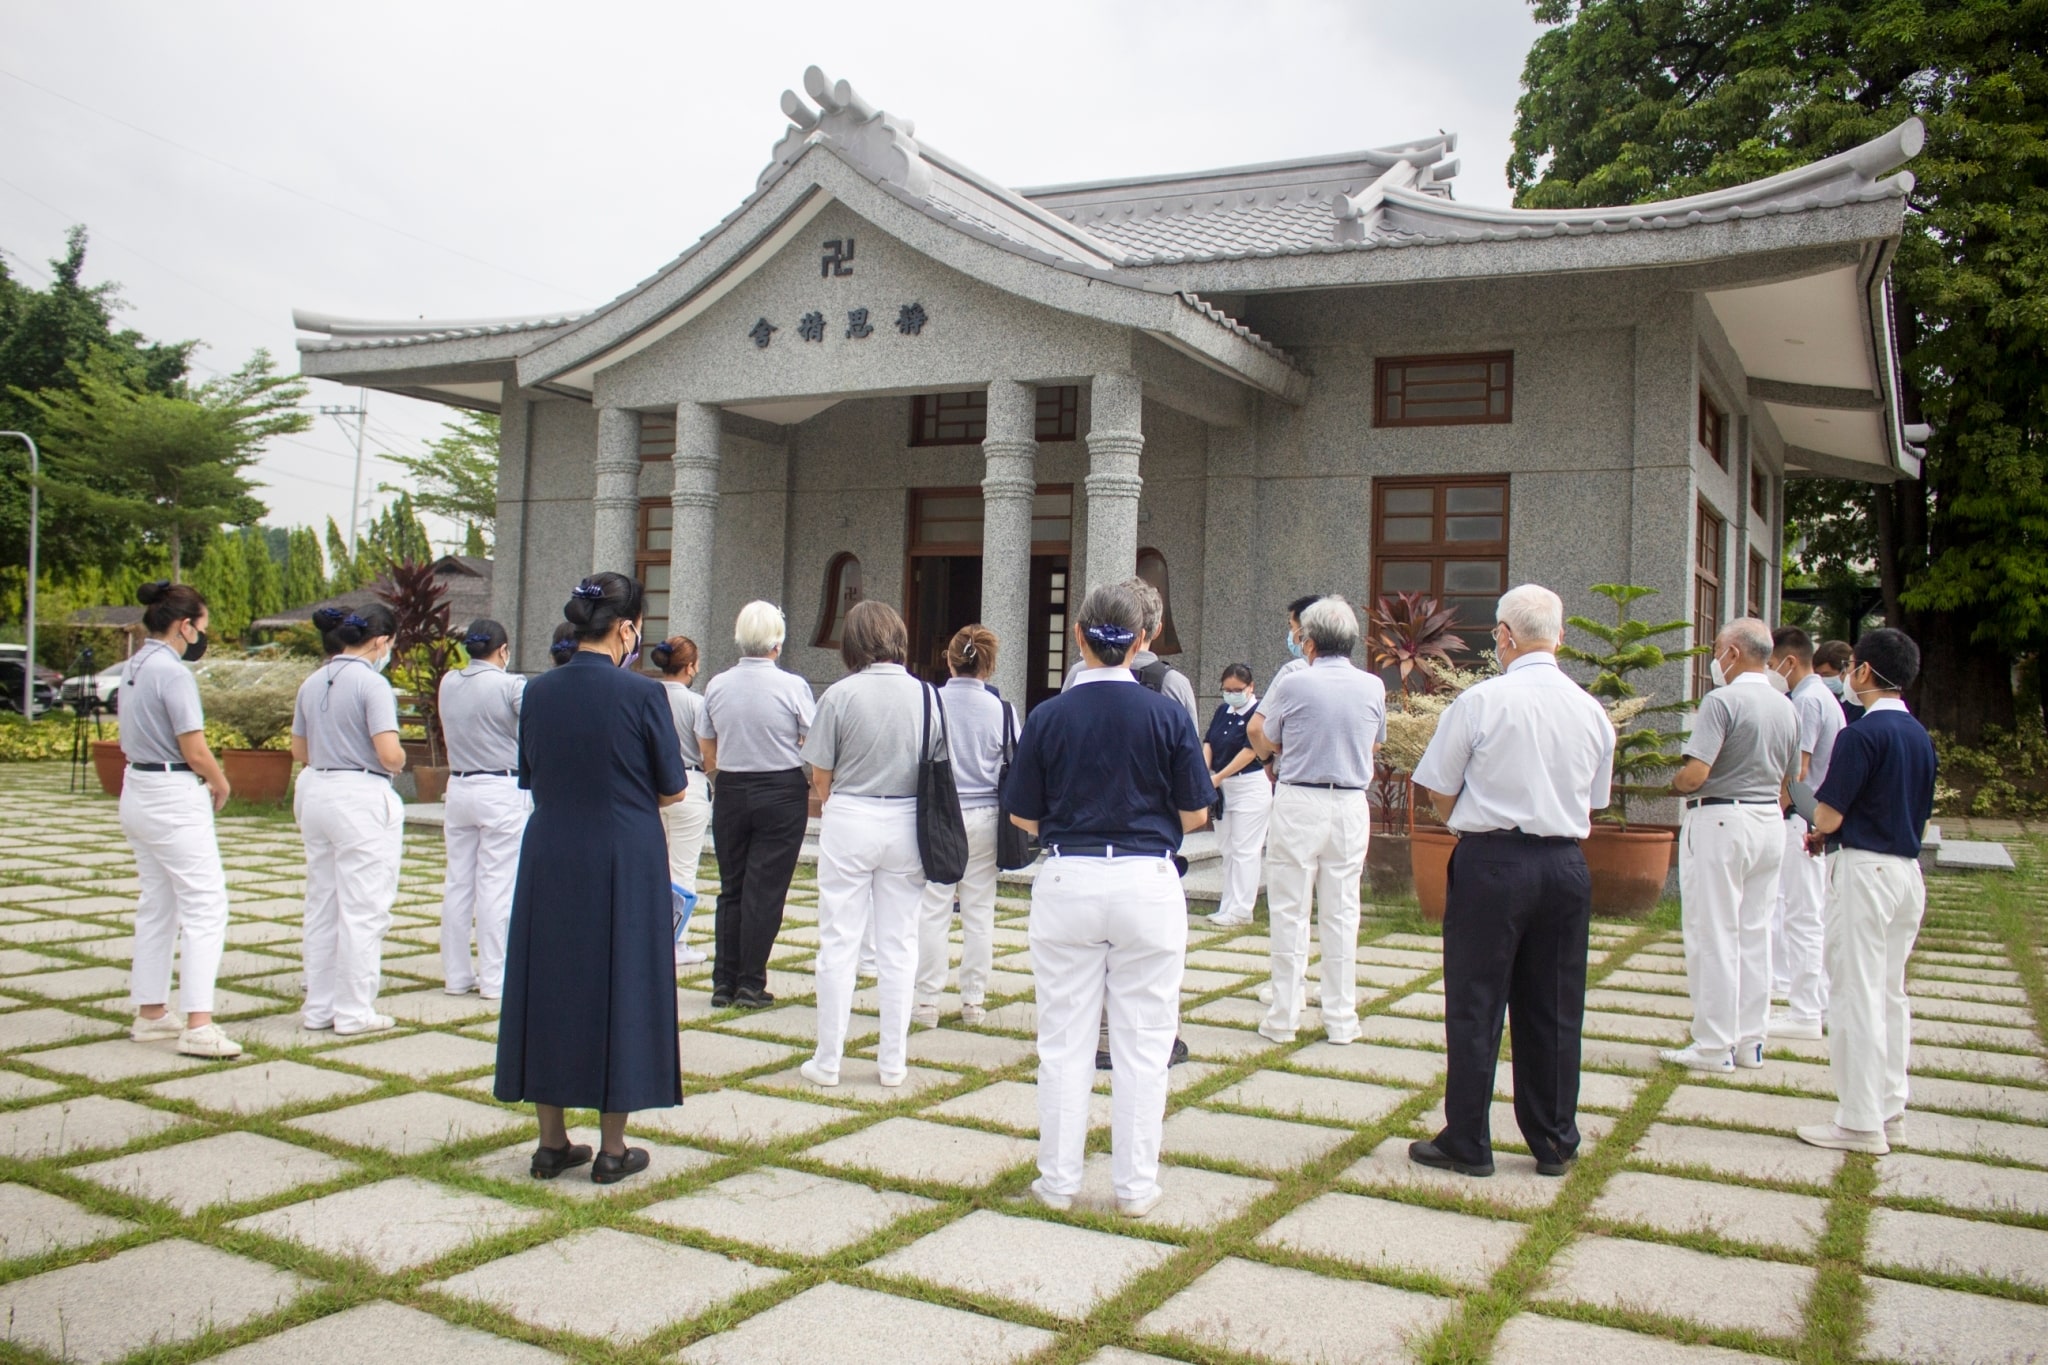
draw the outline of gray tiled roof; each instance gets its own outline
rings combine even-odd
[[[302,351],[338,351],[400,346],[429,342],[558,330],[586,314],[586,312],[545,314],[525,317],[467,321],[412,320],[383,322],[339,319],[295,309],[294,324],[303,330],[330,334],[327,340],[301,339],[297,348]]]

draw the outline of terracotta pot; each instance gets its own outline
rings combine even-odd
[[[444,801],[449,776],[451,769],[447,767],[434,767],[415,764],[410,770],[415,778],[415,801],[422,803],[438,803]]]
[[[1401,897],[1413,892],[1414,881],[1409,838],[1405,833],[1374,832],[1368,844],[1367,872],[1370,890],[1375,897]]]
[[[289,750],[229,749],[221,751],[220,758],[224,774],[234,795],[250,801],[275,804],[283,802],[289,794],[294,761]]]
[[[1676,833],[1671,828],[1635,825],[1624,828],[1596,823],[1589,838],[1580,841],[1592,880],[1592,913],[1597,916],[1639,919],[1647,916],[1659,901],[1676,856]]]
[[[1446,908],[1448,873],[1451,855],[1458,838],[1447,829],[1417,826],[1408,837],[1414,890],[1424,919],[1431,923],[1442,924]]]
[[[93,766],[100,786],[107,795],[118,798],[122,792],[126,768],[126,757],[117,741],[95,740],[90,742]]]

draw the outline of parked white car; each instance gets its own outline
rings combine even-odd
[[[59,695],[63,705],[74,706],[83,696],[96,696],[100,706],[109,712],[117,711],[122,670],[117,666],[89,675],[79,675],[64,679],[59,686]]]

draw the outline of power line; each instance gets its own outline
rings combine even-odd
[[[563,286],[528,275],[377,219],[240,166],[212,154],[184,144],[1,67],[0,75],[142,135],[278,190],[416,242],[546,288],[566,291]]]

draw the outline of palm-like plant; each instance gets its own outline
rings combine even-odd
[[[1691,633],[1692,623],[1684,619],[1655,623],[1630,618],[1630,606],[1638,600],[1658,594],[1656,589],[1635,585],[1593,584],[1591,591],[1615,603],[1616,619],[1612,625],[1577,616],[1568,617],[1568,625],[1594,637],[1605,648],[1588,651],[1561,644],[1557,652],[1559,659],[1589,664],[1599,671],[1586,689],[1601,702],[1616,730],[1612,819],[1626,827],[1629,797],[1653,798],[1669,794],[1664,774],[1682,765],[1683,757],[1667,751],[1676,734],[1653,723],[1636,724],[1644,718],[1687,711],[1697,704],[1686,700],[1654,705],[1654,695],[1644,697],[1629,680],[1631,676],[1707,652],[1703,646],[1668,651],[1653,641],[1660,636]]]
[[[1469,652],[1469,646],[1451,630],[1456,619],[1455,608],[1441,606],[1437,600],[1419,592],[1403,592],[1381,596],[1370,610],[1368,628],[1368,661],[1372,668],[1397,670],[1402,693],[1432,691],[1437,682],[1431,664],[1451,665],[1453,653]]]
[[[447,590],[430,563],[409,561],[390,564],[383,579],[374,584],[375,595],[392,609],[397,626],[393,641],[393,675],[412,695],[426,731],[430,766],[439,766],[446,748],[438,708],[439,685],[446,673],[466,663],[466,654],[452,633]]]

